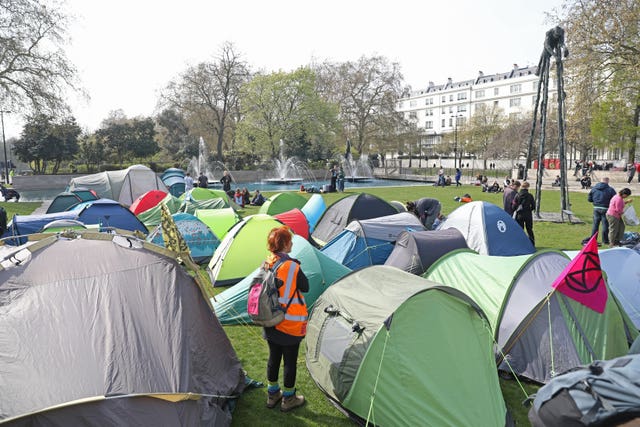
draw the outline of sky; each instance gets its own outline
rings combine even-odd
[[[537,64],[542,48],[545,32],[555,24],[545,19],[545,13],[560,7],[562,0],[459,0],[439,1],[417,0],[325,0],[316,2],[285,0],[237,0],[225,1],[185,0],[169,2],[162,0],[112,0],[106,2],[67,0],[67,10],[73,18],[69,33],[71,40],[66,49],[69,59],[77,67],[80,84],[89,96],[89,101],[71,93],[68,99],[79,125],[87,131],[96,130],[111,111],[121,109],[127,117],[154,115],[161,90],[190,66],[206,61],[214,61],[224,42],[231,42],[253,70],[290,71],[315,61],[355,61],[362,56],[383,55],[390,61],[399,63],[407,85],[415,89],[427,87],[429,82],[444,83],[450,76],[454,81],[474,78],[480,70],[487,74],[509,71],[514,65],[524,66]],[[7,137],[19,136],[21,125],[14,116],[6,125]]]

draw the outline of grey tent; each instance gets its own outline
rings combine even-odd
[[[237,396],[244,387],[244,377],[239,360],[197,283],[174,259],[174,253],[130,237],[79,231],[78,238],[68,239],[54,235],[7,255],[0,262],[0,370],[0,423],[12,426],[61,425],[196,425],[219,426],[230,425],[229,398]]]
[[[384,264],[395,267],[413,274],[421,275],[436,261],[442,256],[457,249],[468,249],[464,236],[455,228],[448,229],[410,232],[406,231],[400,234],[397,239],[393,250],[387,259]]]

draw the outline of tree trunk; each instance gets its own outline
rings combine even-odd
[[[640,118],[640,104],[637,104],[634,110],[634,130],[632,134],[631,142],[629,150],[629,158],[628,163],[633,163],[635,159],[637,143],[638,139],[638,129]]]

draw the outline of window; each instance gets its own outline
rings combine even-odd
[[[433,121],[426,121],[425,124],[425,129],[433,129]]]
[[[417,105],[417,101],[415,100],[411,100],[409,106],[412,107],[416,107]]]
[[[425,116],[433,116],[434,112],[433,114],[433,109],[427,109],[425,112]]]
[[[417,119],[417,112],[413,111],[411,112],[409,112],[409,118],[412,119]]]
[[[449,97],[449,101],[452,102],[453,100],[453,94],[450,94]]]
[[[442,96],[441,101],[443,103],[447,102],[446,101],[446,96]]]
[[[499,88],[497,87],[495,88],[494,89],[494,96],[498,96],[499,94]]]
[[[457,110],[457,112],[466,112],[467,110],[467,105],[465,104],[460,104],[462,105],[458,105]]]
[[[474,109],[476,112],[482,109],[483,107],[484,109],[485,103],[477,103],[476,105],[475,103]]]
[[[532,105],[535,106],[536,104],[536,96],[532,96],[531,98],[532,102]]]
[[[403,102],[399,102],[398,105],[398,109],[402,109],[404,105],[404,104]]]
[[[433,103],[433,99],[431,96],[430,98],[426,98],[425,101],[425,105],[432,105]]]
[[[466,100],[467,98],[467,93],[465,92],[461,92],[457,94],[457,99],[460,100]]]
[[[534,81],[533,83],[532,81],[532,89],[533,91],[537,91],[538,87],[538,81]]]
[[[449,118],[449,127],[452,127],[453,125],[453,118]]]
[[[513,94],[521,93],[522,89],[521,84],[514,84],[510,86],[510,93]]]
[[[453,113],[453,106],[450,106],[449,109],[449,113]]]
[[[499,106],[499,102],[500,101],[496,100],[494,102],[494,107],[498,107]]]
[[[442,107],[441,110],[441,114],[445,114],[446,112],[446,107]]]
[[[511,98],[510,101],[510,107],[519,107],[521,104],[521,98]]]
[[[485,96],[485,91],[483,90],[476,90],[475,93],[475,99],[482,98]]]
[[[442,119],[441,123],[441,127],[445,128],[444,127],[446,126],[446,122],[445,119]]]

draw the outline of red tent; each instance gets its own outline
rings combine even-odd
[[[156,206],[167,196],[166,192],[159,190],[150,190],[140,196],[133,202],[129,208],[131,212],[137,215],[143,212]]]
[[[306,217],[302,211],[297,208],[275,215],[274,217],[279,220],[286,225],[290,227],[295,234],[307,239],[309,238],[309,225],[307,221]]]

